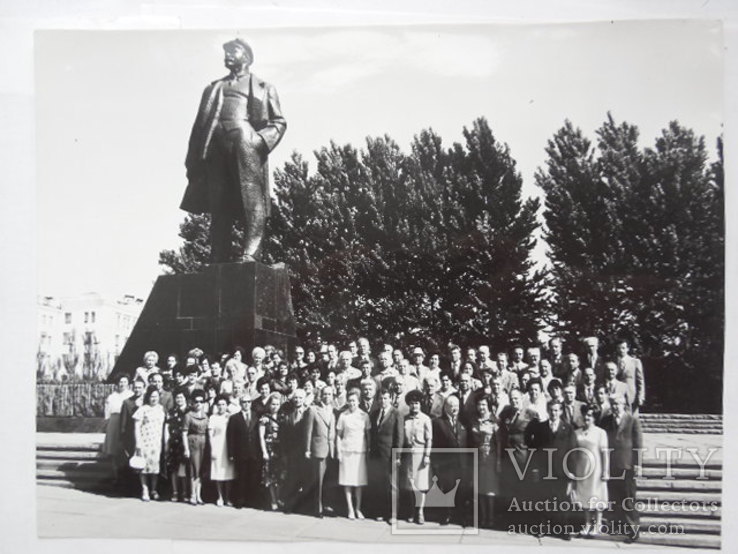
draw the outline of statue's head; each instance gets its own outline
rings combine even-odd
[[[236,38],[223,44],[225,60],[224,61],[227,68],[232,69],[242,67],[249,67],[253,61],[253,51],[247,42],[240,38]]]

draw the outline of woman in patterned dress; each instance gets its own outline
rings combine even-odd
[[[191,481],[191,504],[203,504],[201,493],[202,484],[201,479],[204,459],[208,425],[208,418],[205,408],[206,397],[203,390],[195,390],[191,396],[193,404],[192,410],[186,414],[182,431],[184,453],[189,462]]]
[[[230,497],[230,483],[234,476],[234,465],[228,456],[226,437],[226,432],[229,416],[228,410],[229,402],[226,396],[221,395],[216,398],[215,405],[215,412],[210,416],[208,428],[210,443],[211,462],[210,477],[216,484],[218,495],[216,506],[231,505]]]
[[[279,507],[279,492],[283,478],[283,474],[279,452],[279,427],[278,416],[282,400],[281,393],[274,392],[269,395],[266,405],[266,411],[260,416],[258,430],[261,449],[263,454],[262,481],[268,491],[272,510],[276,511]]]
[[[473,418],[469,433],[471,447],[478,449],[479,501],[479,527],[491,528],[494,520],[494,501],[499,492],[499,475],[501,467],[502,445],[499,435],[499,428],[495,416],[492,412],[488,396],[482,396],[476,400],[476,409],[477,415]]]
[[[123,401],[133,394],[129,387],[129,379],[127,375],[122,375],[118,380],[117,389],[107,397],[105,404],[106,433],[103,448],[103,453],[111,459],[113,472],[114,483],[118,482],[120,470],[124,465],[126,461],[126,457],[123,451],[120,429],[121,425],[120,420],[120,414]]]
[[[166,458],[166,468],[171,480],[172,494],[171,501],[176,502],[186,498],[186,488],[185,481],[187,474],[187,461],[184,455],[184,445],[182,435],[185,417],[187,413],[187,399],[185,390],[178,390],[174,396],[175,407],[167,415],[165,437],[167,437]],[[181,490],[181,498],[179,492]]]
[[[424,506],[427,492],[430,488],[430,457],[432,441],[432,425],[430,417],[420,411],[424,394],[417,390],[411,390],[404,396],[409,412],[404,418],[404,435],[403,448],[412,449],[412,453],[403,455],[403,464],[405,477],[404,481],[405,489],[412,492],[413,501],[417,500],[417,506],[414,519],[416,523],[421,525],[425,523],[424,512]]]
[[[158,389],[154,386],[150,386],[144,397],[143,404],[133,415],[136,444],[136,455],[144,457],[145,465],[140,474],[142,490],[142,500],[147,501],[151,498],[158,501],[159,495],[157,490],[158,476],[161,470],[160,464],[166,414],[159,402],[160,396]]]

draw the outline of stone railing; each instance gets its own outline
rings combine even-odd
[[[77,417],[98,418],[104,416],[104,408],[106,397],[115,390],[115,385],[102,383],[72,383],[68,384],[38,384],[36,388],[37,394],[37,417]]]

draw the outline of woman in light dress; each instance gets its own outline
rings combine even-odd
[[[430,457],[432,442],[432,425],[430,417],[420,411],[423,398],[423,394],[417,390],[411,390],[404,396],[409,412],[404,418],[404,437],[403,448],[412,449],[412,453],[403,455],[403,462],[405,478],[404,482],[406,490],[413,492],[413,499],[417,507],[414,519],[416,523],[421,525],[425,523],[424,508],[427,492],[430,488]]]
[[[336,424],[337,447],[336,451],[339,464],[339,473],[338,484],[343,486],[348,510],[348,519],[365,519],[361,510],[362,502],[362,488],[367,485],[367,455],[369,440],[370,420],[367,413],[359,409],[359,391],[353,388],[347,395],[347,409],[341,413]],[[356,500],[355,506],[351,493],[355,494]]]
[[[218,495],[216,506],[231,505],[230,497],[230,483],[234,478],[234,463],[228,459],[226,436],[226,430],[229,418],[228,407],[228,399],[222,395],[216,398],[214,413],[209,417],[208,431],[210,442],[211,462],[210,477],[216,484]]]
[[[606,431],[595,425],[595,407],[586,404],[582,409],[585,424],[583,428],[576,431],[577,446],[581,449],[575,458],[574,473],[576,477],[574,484],[574,500],[582,505],[585,517],[585,527],[582,534],[587,537],[598,534],[602,521],[602,512],[607,507],[608,497],[607,483],[609,476],[608,440]]]
[[[105,401],[104,412],[106,423],[106,428],[105,439],[103,447],[103,453],[111,459],[112,465],[114,482],[117,483],[120,471],[126,461],[126,457],[123,452],[120,430],[120,414],[123,401],[128,398],[133,394],[129,387],[129,377],[123,374],[118,380],[117,386],[116,390],[109,395]]]
[[[161,470],[161,457],[164,434],[164,428],[166,417],[165,411],[159,402],[160,396],[158,389],[154,386],[150,386],[144,397],[143,404],[133,415],[135,425],[136,455],[144,458],[145,465],[140,474],[143,501],[158,500],[159,496],[157,489],[158,477]]]

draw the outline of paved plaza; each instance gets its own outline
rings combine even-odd
[[[70,538],[120,538],[253,541],[338,541],[372,543],[411,543],[580,547],[631,548],[656,548],[645,544],[624,544],[620,539],[602,538],[593,540],[575,539],[567,543],[558,538],[509,533],[505,531],[482,530],[453,535],[439,535],[432,533],[441,529],[438,523],[428,522],[422,527],[402,522],[403,528],[423,529],[428,535],[396,535],[387,523],[372,520],[352,521],[342,517],[328,517],[321,519],[305,515],[215,506],[211,504],[200,506],[163,501],[144,503],[138,499],[109,496],[105,494],[51,486],[37,485],[38,533],[41,538],[63,537]],[[704,458],[709,447],[716,449],[710,463],[722,463],[722,435],[646,434],[646,460],[653,457],[656,447],[698,447],[700,457]],[[71,436],[44,434],[44,442],[64,441],[68,443],[75,440]],[[82,443],[90,441],[91,435],[78,435],[76,440]],[[450,525],[444,529],[462,531],[460,527]]]
[[[51,486],[37,486],[38,514],[38,532],[40,538],[120,538],[251,541],[336,541],[397,544],[412,543],[494,545],[591,547],[595,542],[598,547],[642,548],[647,546],[639,544],[626,545],[616,540],[594,540],[575,539],[569,542],[554,538],[509,533],[502,531],[480,530],[478,534],[450,535],[394,535],[389,524],[372,520],[351,521],[343,517],[327,517],[323,519],[303,515],[247,509],[220,507],[210,504],[199,506],[164,501],[143,503],[140,499],[111,497],[105,495]],[[422,526],[430,532],[441,529],[437,523],[429,522]],[[449,525],[447,529],[460,530],[458,526]],[[420,527],[405,523],[406,527]]]

